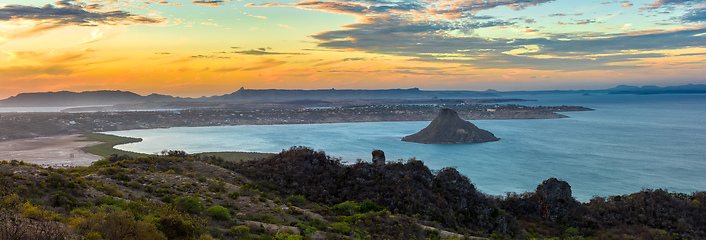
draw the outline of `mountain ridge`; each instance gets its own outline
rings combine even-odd
[[[237,91],[227,94],[196,98],[186,98],[154,93],[144,96],[130,91],[112,90],[103,90],[76,92],[67,91],[20,93],[0,101],[0,107],[34,107],[107,105],[178,101],[227,102],[252,101],[285,101],[308,100],[385,99],[443,99],[501,97],[507,95],[571,94],[675,94],[706,93],[706,84],[688,84],[686,85],[659,87],[650,85],[641,87],[624,85],[620,85],[613,88],[598,90],[547,90],[525,91],[499,91],[491,89],[483,91],[457,90],[438,90],[430,91],[417,88],[401,89],[375,89],[371,90],[361,89],[325,89],[311,90],[289,89],[246,89],[242,87]]]

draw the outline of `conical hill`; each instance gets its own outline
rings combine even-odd
[[[444,107],[439,113],[437,117],[425,128],[417,133],[404,137],[402,141],[431,144],[471,143],[476,143],[498,141],[499,139],[489,132],[479,128],[473,124],[460,118],[455,111]]]

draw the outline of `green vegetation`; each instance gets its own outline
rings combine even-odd
[[[103,143],[88,147],[82,148],[83,151],[108,158],[113,155],[120,156],[128,156],[133,158],[138,157],[145,157],[149,155],[147,154],[138,153],[116,149],[113,146],[124,144],[138,142],[143,140],[136,138],[123,137],[98,133],[86,133],[81,136],[88,138],[83,141],[98,141]],[[271,154],[267,153],[245,152],[205,152],[196,154],[194,155],[205,156],[218,156],[227,161],[241,162],[270,156]]]
[[[297,147],[258,161],[230,162],[216,156],[198,156],[186,154],[182,151],[167,151],[163,155],[132,158],[128,156],[112,156],[91,166],[68,169],[44,168],[18,161],[0,161],[0,239],[311,239],[469,239],[474,236],[496,239],[706,239],[706,191],[687,194],[648,189],[628,195],[594,198],[588,203],[579,203],[570,198],[558,199],[546,198],[541,191],[512,194],[503,197],[489,196],[476,191],[470,180],[450,167],[432,172],[419,160],[374,165],[367,163],[345,165],[319,151]],[[542,189],[564,185],[563,181],[552,179],[542,182]]]
[[[224,160],[228,161],[239,162],[268,157],[269,156],[273,154],[268,153],[246,152],[204,152],[202,153],[198,153],[198,155],[208,156],[209,155],[218,156],[223,158]]]
[[[88,138],[84,141],[98,141],[103,143],[88,147],[82,148],[83,151],[101,156],[108,158],[112,155],[116,155],[120,156],[125,155],[132,157],[144,157],[148,154],[143,154],[115,149],[114,146],[124,144],[138,142],[142,141],[142,139],[136,138],[123,137],[98,133],[87,133],[80,136]]]
[[[215,219],[220,220],[227,220],[231,218],[231,216],[229,212],[228,213],[228,209],[222,206],[212,206],[205,210],[206,214]]]

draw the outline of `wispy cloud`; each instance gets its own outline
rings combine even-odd
[[[232,0],[197,0],[191,2],[199,5],[210,6],[220,6],[224,4],[222,3],[229,2]]]
[[[301,53],[281,52],[277,52],[267,51],[271,49],[272,48],[267,47],[269,48],[263,48],[253,49],[241,51],[234,51],[231,53],[250,55],[309,55],[306,53]]]

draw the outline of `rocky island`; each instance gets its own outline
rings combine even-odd
[[[442,108],[437,117],[424,129],[417,133],[404,137],[402,141],[430,144],[472,143],[480,143],[485,142],[498,141],[499,139],[489,132],[479,128],[473,124],[460,118],[457,112],[448,108]]]

